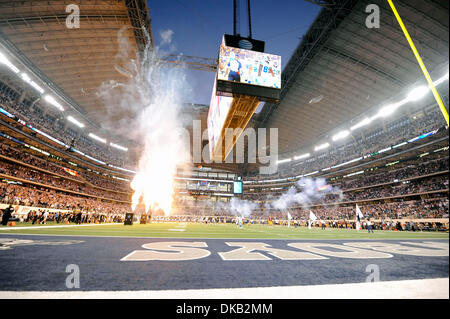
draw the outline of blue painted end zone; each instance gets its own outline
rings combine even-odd
[[[365,268],[372,263],[380,267],[380,280],[385,281],[432,278],[443,278],[449,276],[449,257],[423,257],[394,254],[394,258],[380,259],[351,259],[330,257],[324,260],[309,260],[295,261],[281,260],[263,252],[270,260],[254,261],[225,261],[216,253],[232,251],[238,247],[229,247],[225,242],[264,242],[275,248],[290,250],[297,250],[286,244],[297,242],[308,242],[308,240],[270,240],[178,239],[165,239],[87,237],[3,235],[0,240],[20,239],[38,241],[25,245],[13,245],[8,249],[0,249],[0,290],[66,290],[66,265],[77,264],[80,270],[80,290],[156,290],[179,289],[234,288],[333,284],[365,282],[368,275]],[[202,259],[187,261],[119,261],[135,250],[142,250],[142,244],[167,241],[206,242],[211,255]],[[55,242],[70,241],[82,241],[65,245],[38,244],[39,241]],[[341,244],[352,240],[323,240],[323,242]],[[447,239],[433,240],[417,240],[417,242],[433,241],[449,243]],[[390,239],[389,243],[399,243]]]

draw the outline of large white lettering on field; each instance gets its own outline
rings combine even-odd
[[[218,253],[223,260],[270,260],[272,259],[256,251],[263,251],[273,256],[283,260],[311,260],[326,259],[328,258],[305,252],[303,252],[288,250],[274,248],[269,245],[265,243],[257,242],[226,242],[227,245],[233,247],[240,247],[240,248],[227,252],[220,252]]]
[[[398,254],[415,256],[444,257],[449,256],[449,242],[407,242],[393,243],[365,241],[366,242],[350,242],[342,244],[337,244],[322,242],[310,242],[288,243],[287,246],[297,249],[293,250],[275,248],[268,244],[261,242],[225,242],[226,245],[238,248],[225,252],[217,252],[222,260],[231,261],[256,261],[273,260],[269,255],[282,260],[324,260],[330,257],[360,259],[388,258],[392,258],[394,254]],[[120,260],[124,261],[186,261],[199,259],[207,257],[212,253],[207,248],[206,242],[174,242],[155,242],[142,245],[143,250],[135,250]]]
[[[344,245],[354,247],[369,249],[397,254],[417,256],[425,256],[434,257],[445,256],[449,256],[449,244],[442,242],[426,242],[422,243],[414,242],[401,242],[401,244],[378,242],[352,242],[350,243],[344,243]]]
[[[322,243],[318,242],[316,243],[291,243],[287,245],[289,246],[308,251],[314,253],[327,256],[342,258],[368,259],[373,258],[389,258],[394,257],[390,254],[384,253],[352,247],[346,247],[341,245],[328,243]],[[322,248],[330,248],[333,250],[325,249]]]
[[[142,245],[146,250],[136,250],[121,259],[121,261],[150,261],[154,260],[163,261],[179,261],[192,260],[204,258],[210,255],[210,251],[200,248],[203,247],[208,247],[205,242],[155,242]]]

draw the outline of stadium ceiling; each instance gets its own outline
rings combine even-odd
[[[50,85],[78,112],[96,128],[105,120],[106,109],[103,102],[95,95],[102,82],[112,80],[123,81],[124,75],[120,73],[120,66],[116,66],[117,61],[116,56],[119,50],[118,33],[122,31],[123,39],[127,39],[132,50],[142,52],[148,40],[153,44],[153,38],[148,8],[146,0],[89,0],[71,1],[59,0],[55,1],[32,0],[28,1],[1,1],[0,6],[0,40],[18,59]],[[74,2],[79,6],[80,28],[66,28],[66,18],[72,11],[66,12],[66,7]]]
[[[279,153],[294,152],[312,143],[328,132],[341,126],[373,107],[379,106],[409,87],[424,76],[386,0],[323,0],[311,1],[324,7],[296,49],[283,71],[281,101],[277,104],[266,103],[257,118],[260,127],[277,127],[279,131]],[[438,72],[449,62],[449,2],[445,0],[394,0],[395,4],[421,55],[429,72]],[[368,15],[365,8],[370,4],[376,4],[380,9],[380,29],[367,29],[365,22]]]

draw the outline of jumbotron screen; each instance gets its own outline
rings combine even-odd
[[[223,41],[220,47],[219,60],[217,78],[219,80],[243,83],[253,85],[281,89],[281,56],[274,55],[261,52],[253,51],[232,47],[226,46]]]
[[[233,193],[236,194],[242,194],[243,190],[243,185],[242,181],[237,181],[233,182]]]

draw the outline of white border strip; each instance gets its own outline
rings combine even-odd
[[[449,278],[440,278],[438,279],[427,279],[362,283],[358,283],[327,285],[294,286],[280,287],[253,288],[211,289],[136,291],[0,291],[0,299],[127,299],[449,299]]]

